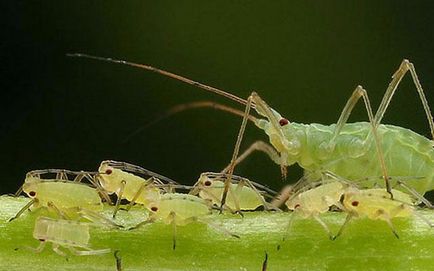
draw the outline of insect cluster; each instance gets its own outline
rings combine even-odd
[[[248,211],[288,211],[288,232],[295,218],[314,218],[333,241],[340,236],[353,218],[366,217],[370,219],[385,221],[395,236],[399,236],[392,223],[392,218],[415,216],[434,226],[417,212],[419,205],[433,206],[423,196],[426,192],[434,189],[434,142],[410,130],[401,127],[380,124],[385,112],[400,81],[406,73],[410,72],[425,110],[432,133],[434,137],[434,122],[423,91],[413,65],[405,59],[396,72],[376,113],[373,113],[366,91],[360,86],[356,88],[345,106],[337,123],[332,125],[292,123],[269,106],[254,92],[245,100],[223,91],[175,74],[149,66],[124,61],[79,54],[70,55],[128,65],[149,70],[224,96],[245,105],[244,112],[221,105],[206,103],[186,107],[210,106],[244,116],[230,164],[219,173],[204,172],[193,186],[182,185],[168,178],[138,166],[123,162],[103,161],[97,172],[57,170],[37,170],[28,173],[21,189],[32,199],[13,219],[18,218],[27,208],[47,208],[55,214],[55,218],[41,217],[36,220],[34,237],[42,242],[37,251],[41,251],[45,242],[52,242],[55,253],[64,254],[58,247],[64,247],[79,255],[108,253],[108,249],[93,250],[89,246],[89,225],[100,225],[126,230],[132,230],[150,223],[158,222],[173,225],[173,249],[176,249],[176,227],[195,222],[204,223],[226,235],[243,239],[242,235],[230,231],[213,222],[211,213],[228,212],[238,216]],[[304,176],[295,184],[277,193],[263,185],[233,174],[236,166],[255,150],[265,152],[281,169],[282,175],[286,175],[287,167],[296,163],[305,170]],[[247,121],[251,121],[268,135],[271,145],[261,141],[255,143],[239,156],[239,151]],[[130,228],[116,223],[116,215],[121,210],[127,211],[134,205],[141,206],[148,215],[146,220]],[[346,212],[347,216],[339,231],[334,234],[320,216],[330,211]],[[361,97],[369,117],[369,122],[347,123],[351,111]],[[102,215],[103,204],[115,205],[111,218]],[[249,112],[253,108],[260,117],[255,117]]]

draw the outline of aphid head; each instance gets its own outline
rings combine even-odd
[[[41,182],[30,181],[26,181],[23,186],[23,191],[31,198],[36,198],[38,194],[38,184]]]
[[[291,122],[287,119],[283,117],[276,111],[270,107],[256,93],[252,93],[252,100],[255,105],[255,109],[258,114],[265,117],[267,119],[257,119],[255,122],[256,126],[265,131],[265,133],[270,137],[270,142],[277,151],[287,158],[286,165],[290,165],[296,162],[301,150],[301,145],[300,140],[296,137],[296,132]]]
[[[201,189],[205,189],[213,186],[214,182],[213,179],[209,178],[210,177],[205,174],[201,174],[199,179],[198,182],[200,185]]]
[[[113,167],[108,164],[109,163],[102,162],[98,170],[99,174],[98,175],[98,180],[101,186],[109,193],[113,193],[119,189],[120,184],[122,180],[122,176],[120,176],[122,172],[121,170]]]

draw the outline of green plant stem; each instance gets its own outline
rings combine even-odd
[[[359,219],[351,221],[340,237],[334,241],[329,240],[328,235],[315,220],[297,218],[288,234],[285,242],[281,242],[290,218],[290,213],[246,212],[243,219],[237,215],[222,215],[214,214],[209,218],[217,225],[241,236],[237,239],[224,234],[207,225],[195,223],[177,228],[177,249],[172,251],[172,226],[159,223],[151,224],[135,230],[121,230],[96,227],[91,229],[91,248],[96,249],[110,248],[114,251],[119,249],[124,270],[261,270],[266,251],[268,255],[268,270],[432,270],[434,263],[434,235],[432,229],[423,221],[415,216],[411,218],[392,220],[401,238],[396,239],[384,221],[373,221],[366,219]],[[43,213],[43,210],[26,212],[19,218],[11,222],[6,221],[28,202],[27,198],[15,198],[7,196],[0,196],[0,270],[116,270],[113,253],[94,256],[77,256],[71,255],[67,259],[54,253],[48,245],[42,253],[38,254],[24,248],[37,247],[40,242],[32,237],[35,218]],[[130,212],[120,211],[116,222],[132,226],[146,218],[142,209],[135,207]],[[337,232],[346,217],[344,213],[331,212],[321,216],[333,232]],[[430,221],[434,221],[434,212],[430,210],[417,211]],[[106,206],[105,214],[110,214],[112,207]],[[277,244],[281,244],[281,249],[277,250]]]

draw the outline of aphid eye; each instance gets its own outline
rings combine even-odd
[[[30,197],[32,197],[36,196],[36,192],[34,191],[30,191],[29,194]]]
[[[279,120],[279,122],[280,126],[284,126],[290,123],[289,122],[287,119],[283,118]]]
[[[158,207],[154,207],[156,206],[152,207],[151,206],[151,211],[156,212],[158,211]]]
[[[359,205],[359,202],[358,201],[354,201],[351,203],[353,207],[354,205],[355,207]]]
[[[296,204],[294,207],[294,209],[301,207],[300,206],[300,204]]]
[[[208,180],[204,182],[204,185],[207,186],[211,186],[212,182]]]
[[[112,173],[112,169],[108,169],[104,172],[108,175],[110,175]]]
[[[45,239],[39,239],[39,241],[44,242],[45,242]]]

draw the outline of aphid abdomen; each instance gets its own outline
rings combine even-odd
[[[78,222],[77,221],[63,220],[62,219],[56,220],[45,217],[39,217],[36,222],[33,234],[33,237],[39,240],[44,241],[49,241],[61,245],[79,247],[87,248],[89,241],[90,237],[89,232],[89,227],[87,224]]]

